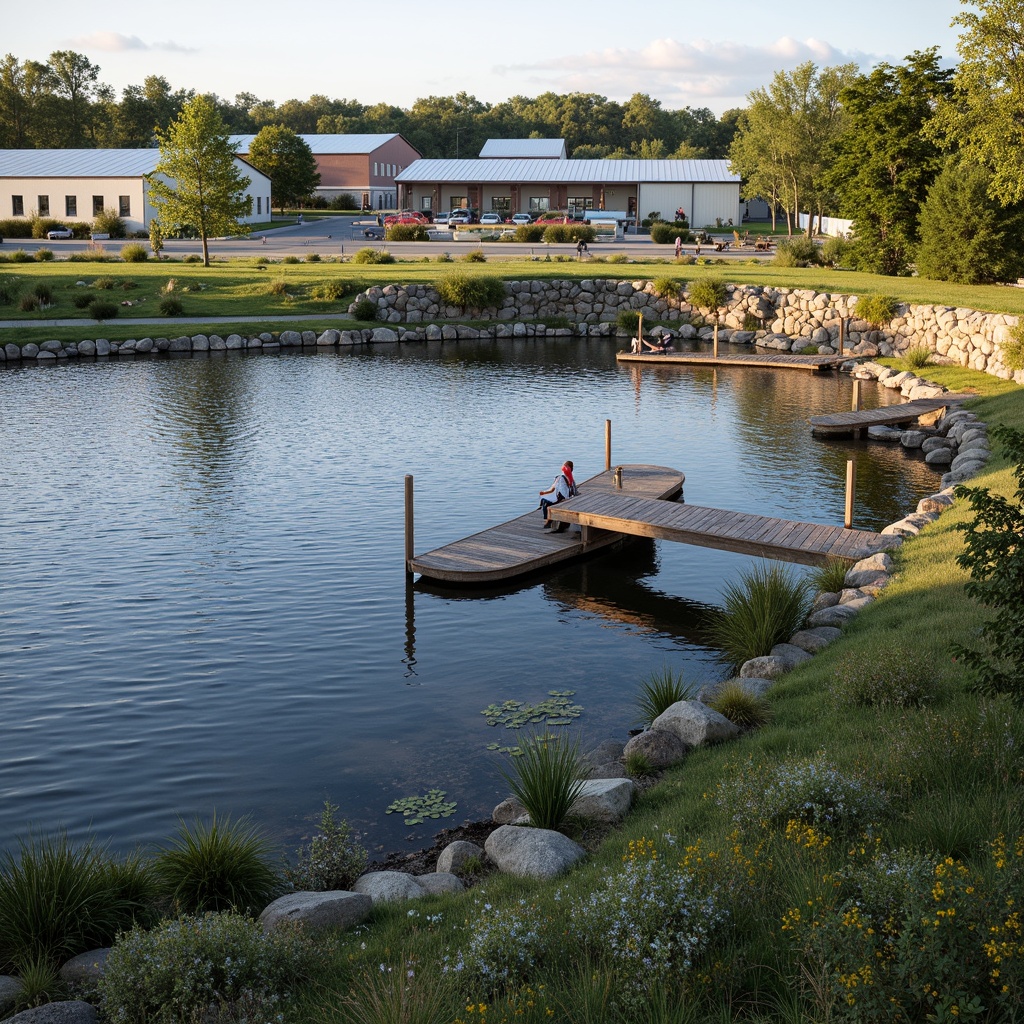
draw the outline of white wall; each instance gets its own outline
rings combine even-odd
[[[692,229],[698,229],[708,226],[716,226],[716,221],[720,219],[723,226],[731,219],[735,227],[741,223],[741,205],[739,197],[739,182],[736,183],[698,183],[694,184],[693,211],[689,221]]]
[[[6,178],[0,179],[0,219],[12,218],[12,196],[21,195],[23,202],[25,220],[38,212],[40,196],[49,196],[49,213],[41,215],[70,224],[91,224],[94,218],[93,196],[102,196],[104,208],[119,212],[119,197],[128,196],[131,214],[124,219],[129,232],[146,230],[147,216],[143,193],[143,182],[141,178],[34,178]],[[65,203],[67,196],[75,196],[77,200],[77,215],[67,217]]]

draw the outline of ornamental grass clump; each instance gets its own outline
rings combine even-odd
[[[606,965],[616,979],[624,1004],[644,1003],[652,991],[692,971],[725,926],[728,916],[715,886],[676,864],[670,851],[659,851],[653,841],[643,837],[630,841],[622,869],[608,876],[601,887],[574,902],[571,913],[574,928],[594,959]]]
[[[209,823],[196,819],[190,824],[180,819],[177,835],[154,858],[154,869],[162,892],[181,913],[229,910],[258,913],[266,907],[281,887],[279,878],[270,865],[272,847],[247,817],[235,820],[214,814]]]
[[[323,891],[348,890],[365,869],[368,854],[354,835],[346,819],[334,820],[339,807],[325,800],[319,823],[319,831],[308,844],[299,848],[296,867],[285,869],[285,879],[297,891]]]
[[[686,681],[681,673],[677,674],[667,665],[653,672],[641,682],[640,690],[635,700],[640,723],[647,726],[674,704],[680,701],[696,699],[700,684]]]
[[[569,741],[561,737],[536,736],[520,743],[521,755],[510,760],[510,768],[500,773],[529,814],[531,826],[555,831],[562,825],[570,809],[582,790],[582,777],[586,774],[580,753],[578,740]]]
[[[813,590],[823,593],[836,593],[844,589],[846,575],[850,568],[850,560],[834,557],[830,557],[823,563],[812,568],[807,577],[808,584]]]
[[[210,913],[167,921],[151,931],[135,928],[120,935],[110,951],[100,983],[100,996],[105,1019],[115,1024],[181,1024],[185,1022],[276,1021],[297,985],[310,976],[319,959],[312,943],[299,933],[279,928],[266,933],[255,920],[232,913]]]
[[[776,644],[784,642],[804,624],[810,605],[809,587],[805,580],[795,578],[783,566],[763,564],[741,574],[740,583],[727,583],[724,592],[724,611],[713,617],[706,632],[710,642],[719,648],[729,664],[738,667],[751,658],[768,655]]]
[[[767,699],[745,687],[740,679],[726,681],[708,701],[708,706],[742,729],[754,729],[767,723],[772,717],[771,707]]]
[[[0,974],[40,961],[58,967],[72,956],[110,943],[119,930],[130,927],[136,919],[151,921],[155,888],[149,871],[136,856],[117,861],[91,842],[76,845],[63,832],[52,836],[21,839],[16,852],[9,850],[0,855]]]
[[[347,995],[337,1006],[337,1017],[330,1018],[347,1024],[452,1024],[452,1010],[457,1001],[451,977],[445,973],[423,967],[411,958],[396,964],[379,964],[378,969],[365,971],[358,976]]]

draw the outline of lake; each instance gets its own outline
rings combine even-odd
[[[919,456],[885,445],[812,439],[806,416],[849,408],[852,384],[847,377],[761,370],[616,366],[613,340],[523,341],[384,345],[352,351],[103,362],[5,369],[0,375],[3,504],[0,508],[0,700],[0,849],[28,832],[64,827],[74,838],[94,834],[119,851],[168,838],[180,817],[250,814],[283,849],[291,850],[329,796],[376,852],[426,844],[437,828],[487,816],[506,791],[490,743],[514,744],[521,734],[489,728],[481,710],[500,700],[540,701],[551,689],[571,690],[584,711],[575,724],[585,745],[627,734],[639,681],[667,664],[693,678],[722,676],[715,652],[702,644],[702,619],[751,559],[705,548],[639,541],[611,554],[503,590],[459,592],[407,587],[403,565],[403,478],[416,477],[416,551],[425,551],[533,508],[565,458],[574,459],[578,482],[604,469],[604,419],[612,419],[614,462],[660,463],[686,472],[685,498],[693,503],[827,523],[842,523],[846,459],[858,455],[857,527],[876,530],[906,514],[940,482]],[[459,805],[453,817],[410,828],[386,810],[393,801],[434,787]],[[893,393],[865,384],[865,406],[893,401]]]

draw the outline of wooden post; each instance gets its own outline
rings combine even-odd
[[[718,359],[719,333],[719,325],[717,319],[714,326],[713,345],[713,357],[716,361]]]
[[[839,325],[839,344],[838,353],[840,356],[844,355],[845,335],[845,318],[841,317]]]
[[[614,483],[616,489],[621,489],[622,485],[622,466],[617,466],[614,473]]]
[[[855,499],[855,469],[856,465],[855,460],[847,460],[845,507],[844,527],[848,529],[852,529],[854,503]]]
[[[853,382],[852,405],[852,411],[857,412],[861,410],[861,379],[854,379]]]
[[[638,314],[638,332],[637,336],[638,346],[638,351],[642,353],[643,349],[643,341],[642,337],[643,333],[643,316],[642,312]]]
[[[611,420],[606,418],[605,425],[605,470],[608,471],[611,467]]]
[[[413,476],[406,474],[405,479],[405,571],[408,576],[412,576],[411,563],[414,556],[414,521],[413,486],[414,480]]]

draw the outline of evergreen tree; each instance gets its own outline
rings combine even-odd
[[[239,218],[249,215],[252,200],[245,194],[251,179],[242,174],[235,162],[234,152],[226,126],[210,99],[201,95],[187,102],[178,117],[165,132],[157,132],[161,157],[149,180],[149,199],[156,209],[163,233],[187,227],[195,228],[202,241],[204,265],[209,266],[208,240],[210,236],[235,233],[240,230]]]

